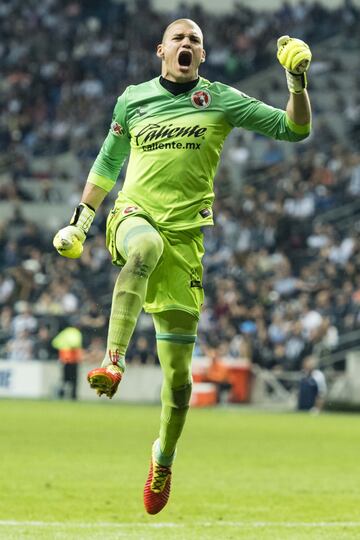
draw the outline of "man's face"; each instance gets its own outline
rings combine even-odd
[[[174,82],[185,82],[195,80],[198,76],[198,70],[200,63],[205,60],[205,52],[203,48],[203,37],[200,29],[196,24],[189,21],[178,21],[169,26],[164,35],[163,42],[157,48],[157,56],[162,59],[162,76]]]

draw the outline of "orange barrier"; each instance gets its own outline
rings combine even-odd
[[[228,367],[228,381],[231,385],[231,388],[229,398],[229,402],[235,403],[248,402],[250,401],[251,389],[251,370],[249,365],[245,366],[239,366],[234,366]]]
[[[193,380],[195,384],[204,383],[212,383],[218,387],[222,385],[230,385],[228,402],[235,403],[245,403],[250,401],[251,395],[251,365],[249,361],[245,359],[235,360],[231,359],[204,358],[193,361]]]
[[[193,386],[191,399],[190,406],[194,407],[211,406],[216,404],[218,400],[217,389],[216,385],[211,383],[194,383]]]

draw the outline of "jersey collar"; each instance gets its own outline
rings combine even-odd
[[[175,95],[164,87],[160,82],[160,76],[155,78],[155,83],[159,91],[170,97],[175,98],[177,98],[187,94],[190,92],[196,91],[202,84],[203,83],[203,79],[204,78],[200,77],[199,78],[196,85],[181,93],[177,95]]]

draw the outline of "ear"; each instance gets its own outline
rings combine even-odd
[[[162,58],[160,59],[164,59],[164,53],[163,46],[164,45],[160,44],[158,46],[157,44],[157,49],[156,53],[157,57]]]
[[[202,63],[205,62],[206,58],[206,53],[205,49],[202,50],[202,54],[201,61]]]

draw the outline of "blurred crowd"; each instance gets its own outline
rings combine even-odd
[[[305,356],[316,351],[323,353],[334,350],[338,344],[340,335],[360,328],[360,245],[359,240],[360,220],[350,213],[345,220],[335,223],[326,220],[326,211],[340,207],[350,208],[359,197],[360,155],[336,145],[326,157],[309,146],[300,150],[291,162],[282,160],[256,172],[257,181],[248,182],[243,187],[241,199],[237,200],[229,193],[219,193],[215,205],[216,227],[206,229],[205,281],[207,292],[207,299],[200,323],[200,335],[207,346],[221,346],[221,354],[252,359],[263,366],[272,368],[281,366],[286,369],[298,370]]]
[[[250,359],[268,368],[299,369],[302,359],[320,345],[325,351],[336,348],[340,334],[360,328],[360,262],[359,223],[350,216],[350,226],[341,227],[321,219],[325,210],[351,204],[359,196],[360,156],[337,145],[326,159],[311,148],[303,148],[290,163],[284,160],[265,167],[257,173],[257,183],[245,183],[240,200],[224,190],[226,170],[221,171],[218,183],[222,188],[215,205],[216,227],[205,229],[205,274],[204,281],[206,300],[200,321],[196,355],[208,354],[214,349],[219,355]],[[0,257],[1,263],[0,286],[0,356],[10,358],[55,358],[56,354],[51,345],[51,338],[64,326],[74,325],[82,330],[89,359],[99,359],[104,353],[107,320],[110,308],[112,287],[117,270],[111,266],[110,259],[104,244],[105,207],[98,214],[81,259],[70,260],[59,257],[52,247],[50,233],[18,215],[2,224],[0,232]],[[154,334],[149,316],[142,315],[129,351],[129,361],[156,362]]]
[[[291,4],[285,1],[278,10],[260,12],[235,1],[233,11],[222,15],[209,13],[203,3],[191,7],[182,2],[176,9],[161,13],[153,8],[150,0],[136,0],[129,2],[118,0],[41,0],[2,0],[0,7],[0,149],[0,169],[10,169],[12,184],[0,189],[0,199],[31,197],[31,193],[23,194],[17,180],[22,176],[30,177],[35,174],[33,158],[70,152],[80,158],[84,175],[97,153],[117,98],[128,84],[135,84],[159,74],[159,60],[154,53],[166,24],[178,17],[191,17],[205,30],[206,63],[202,67],[202,76],[233,83],[273,64],[276,39],[285,31],[309,41],[313,45],[325,38],[342,31],[351,40],[359,31],[360,13],[351,0],[347,0],[337,9],[328,9],[324,3],[302,0]],[[71,170],[63,171],[64,176],[71,176]],[[42,175],[51,175],[51,170],[43,171]]]
[[[74,156],[82,171],[64,168],[63,181],[82,184],[103,140],[117,95],[125,86],[158,75],[159,65],[153,50],[168,21],[188,15],[206,29],[205,42],[208,53],[202,76],[233,83],[273,63],[274,40],[286,25],[288,33],[315,43],[338,32],[350,37],[359,26],[360,12],[349,0],[333,11],[316,2],[285,3],[275,12],[259,12],[235,2],[233,14],[212,16],[199,6],[190,7],[180,3],[177,10],[163,14],[154,11],[149,1],[41,1],[4,0],[0,7],[0,73],[0,180],[0,200],[20,202],[11,218],[0,220],[0,359],[56,359],[58,354],[51,344],[54,335],[71,324],[81,329],[88,361],[102,361],[113,285],[117,271],[112,265],[103,241],[108,204],[99,210],[80,260],[59,258],[52,246],[52,232],[23,217],[21,202],[34,199],[32,192],[23,189],[23,179],[37,179],[42,186],[41,201],[53,203],[61,200],[61,193],[53,189],[50,170],[35,170],[34,165],[45,156],[48,168],[60,156]],[[258,160],[262,167],[248,164],[239,196],[235,198],[229,170],[223,164],[217,177],[216,226],[205,230],[205,301],[195,353],[245,358],[272,369],[298,370],[304,357],[318,350],[335,350],[342,334],[360,328],[360,274],[359,223],[350,215],[335,221],[327,219],[327,211],[345,207],[353,208],[360,195],[360,157],[353,139],[340,141],[319,126],[320,135],[298,146],[290,158],[282,154],[281,146],[268,146]],[[150,317],[142,314],[128,353],[128,362],[157,362],[154,332]],[[360,101],[347,104],[345,114],[360,118]],[[246,139],[235,151],[246,151]]]

